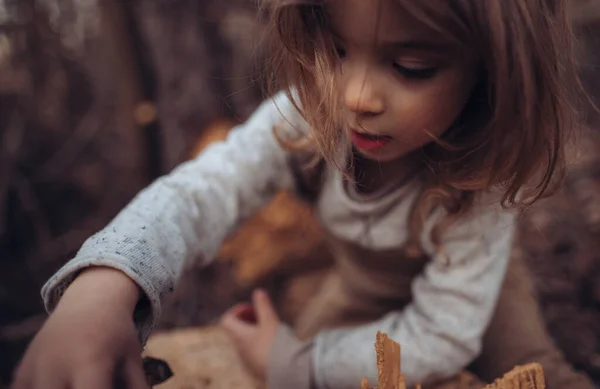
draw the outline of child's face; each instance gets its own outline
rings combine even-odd
[[[434,137],[440,136],[450,127],[466,104],[477,78],[477,67],[441,36],[436,34],[405,14],[394,0],[367,1],[363,0],[333,0],[328,8],[341,62],[342,74],[340,87],[347,112],[347,127],[354,145],[365,157],[383,162],[395,160],[432,141]]]

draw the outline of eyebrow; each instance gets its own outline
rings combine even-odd
[[[452,45],[447,42],[436,42],[425,40],[386,40],[378,43],[378,47],[382,50],[387,51],[399,51],[404,50],[425,51],[429,52],[436,51],[449,51]],[[330,33],[335,39],[344,42],[343,37],[331,29]]]
[[[382,49],[386,51],[412,50],[419,51],[445,51],[450,50],[451,44],[444,42],[436,42],[420,40],[409,40],[405,41],[389,41],[379,42],[378,46]]]

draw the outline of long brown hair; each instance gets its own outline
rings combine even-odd
[[[453,40],[476,56],[481,64],[481,77],[469,101],[453,127],[446,132],[442,138],[423,147],[422,151],[429,178],[427,186],[417,201],[410,221],[412,239],[418,240],[426,219],[437,206],[444,206],[447,215],[436,225],[431,235],[432,241],[439,246],[441,233],[452,223],[472,210],[479,193],[500,188],[502,207],[525,206],[550,193],[562,180],[565,169],[564,150],[567,136],[578,124],[576,105],[581,90],[573,57],[573,39],[567,15],[567,0],[396,0],[406,12],[430,28]],[[331,162],[344,141],[338,114],[341,110],[337,86],[338,59],[330,33],[325,0],[270,0],[268,6],[272,55],[270,90],[285,90],[312,129],[310,137],[321,157]]]

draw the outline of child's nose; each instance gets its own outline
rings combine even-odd
[[[369,75],[368,72],[362,72],[362,76],[361,74],[347,78],[346,88],[344,97],[346,106],[351,112],[358,114],[381,114],[384,110],[384,103],[383,99],[376,89],[373,84],[372,75]]]

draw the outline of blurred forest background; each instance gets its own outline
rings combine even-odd
[[[259,48],[261,28],[253,0],[0,0],[0,387],[7,382],[26,345],[46,319],[39,292],[46,279],[74,254],[85,238],[100,229],[145,185],[190,157],[208,142],[223,137],[231,123],[246,119],[262,98],[261,67],[265,55]],[[515,255],[525,255],[534,271],[549,329],[572,363],[588,372],[600,384],[600,177],[599,150],[600,119],[589,110],[590,133],[582,134],[582,147],[573,151],[574,161],[565,188],[559,194],[535,206],[522,221]],[[320,244],[319,231],[307,209],[284,192],[223,246],[220,260],[203,271],[187,273],[166,308],[161,329],[208,324],[232,303],[244,297],[250,287],[261,284],[275,291],[284,317],[292,317],[297,307],[330,262],[326,249]],[[581,44],[578,52],[584,84],[595,98],[600,94],[600,0],[572,0],[572,15]]]

